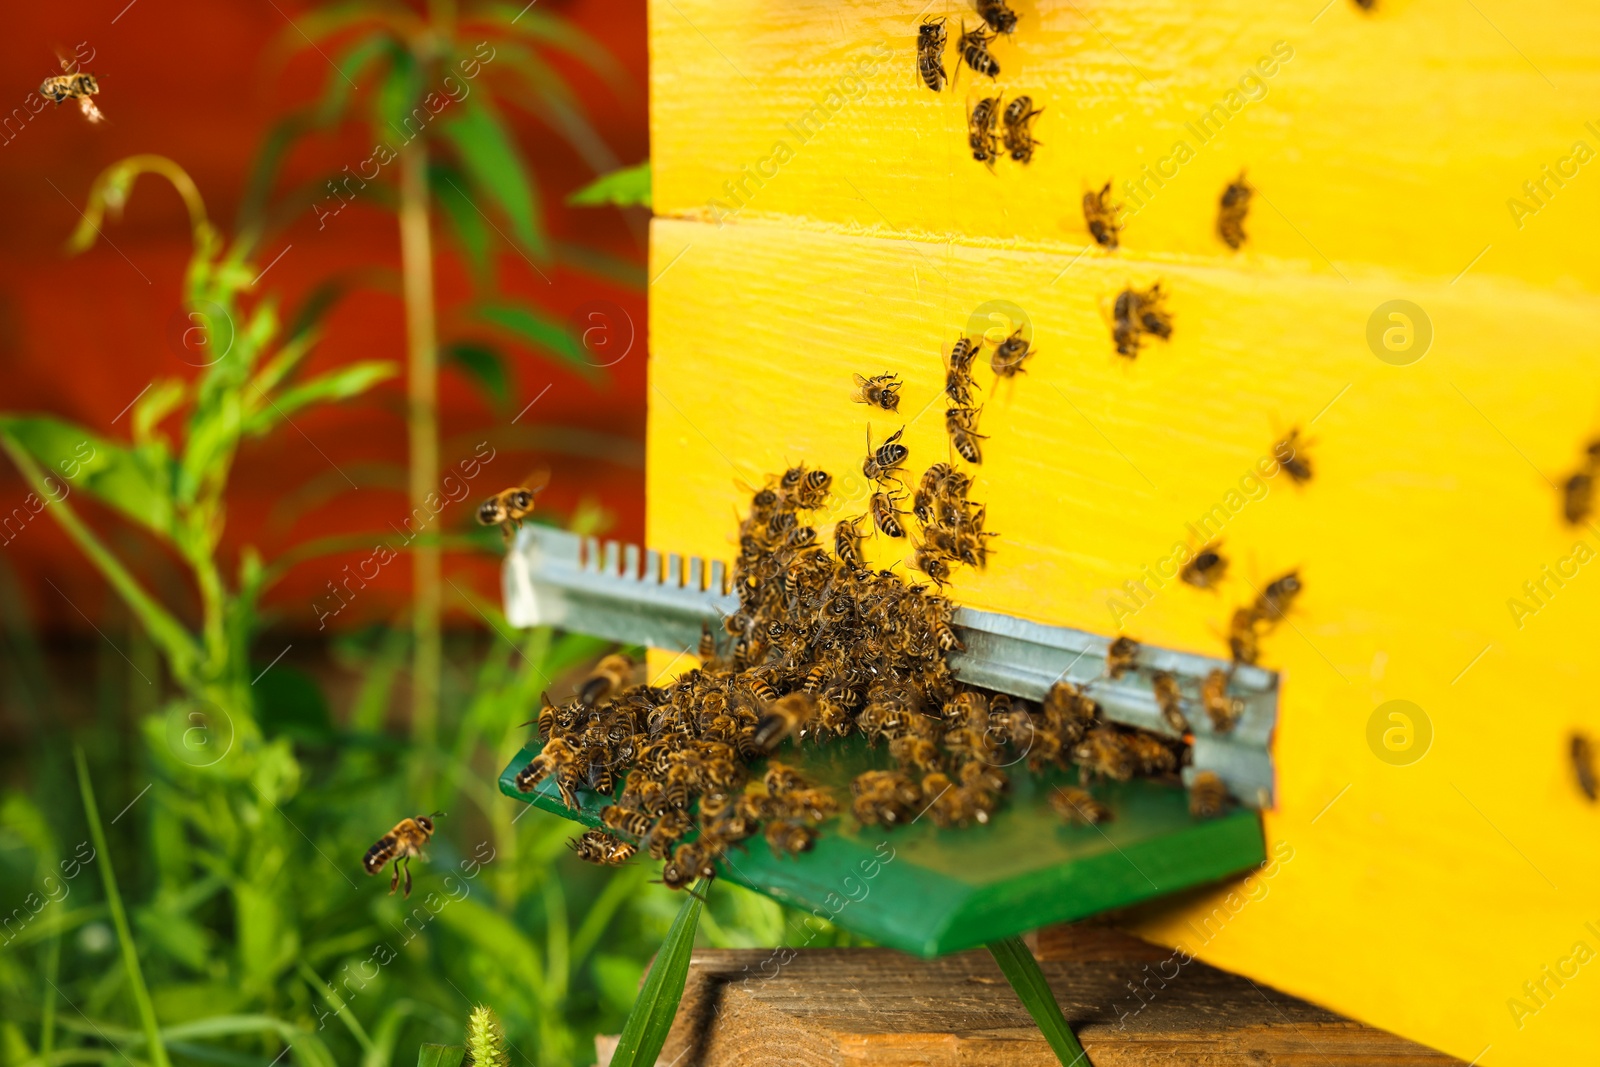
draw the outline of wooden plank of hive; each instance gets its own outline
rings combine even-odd
[[[724,6],[679,0],[652,5],[652,104],[657,213],[652,242],[648,540],[655,545],[731,559],[734,512],[766,475],[801,459],[836,473],[836,503],[818,525],[862,511],[861,458],[870,411],[848,402],[852,372],[904,375],[903,420],[870,412],[875,440],[906,422],[913,470],[949,455],[942,428],[941,355],[985,300],[1011,301],[1031,319],[1039,352],[1020,379],[984,393],[985,454],[977,490],[1000,537],[987,572],[960,571],[951,591],[960,603],[1196,651],[1220,652],[1229,612],[1277,574],[1297,566],[1308,585],[1292,619],[1267,640],[1262,663],[1283,673],[1277,807],[1264,818],[1274,875],[1140,913],[1139,933],[1365,1021],[1488,1065],[1564,1062],[1592,1047],[1600,984],[1571,979],[1600,946],[1600,854],[1589,845],[1599,815],[1574,790],[1564,758],[1569,729],[1600,731],[1600,709],[1575,697],[1600,687],[1596,529],[1561,525],[1558,488],[1599,426],[1596,262],[1587,248],[1600,216],[1600,187],[1573,171],[1600,68],[1600,10],[1553,0],[1508,7],[1386,0],[1369,16],[1338,0],[1321,13],[1249,1],[1206,13],[1150,2],[1018,6],[1023,26],[996,49],[1007,94],[1025,91],[1046,107],[1035,164],[987,172],[960,152],[971,71],[955,93],[929,94],[911,75],[914,5],[821,2]],[[1117,254],[1088,245],[1077,203],[1085,188],[1156,165],[1182,131],[1281,39],[1295,50],[1247,104],[1136,212]],[[1108,316],[1117,291],[1161,281],[1176,331],[1129,362],[1112,353]],[[1217,193],[1242,166],[1260,191],[1245,252],[1231,254],[1213,235]],[[1428,351],[1406,366],[1380,360],[1384,304],[1400,298],[1420,306],[1433,334]],[[1220,595],[1196,592],[1171,578],[1178,549],[1221,536],[1234,568]],[[1293,425],[1306,429],[1317,477],[1303,489],[1271,476],[1271,442]],[[802,141],[789,127],[821,101],[828,118]],[[881,41],[889,55],[870,77],[859,63]],[[885,564],[910,552],[879,542],[868,549]],[[1386,703],[1408,700],[1411,734]]]
[[[876,1067],[939,1067],[972,1064],[1000,1067],[1050,1067],[1059,1063],[987,952],[979,950],[927,961],[877,949],[804,949],[800,950],[704,950],[696,953],[677,1020],[658,1061],[685,1067],[872,1064]],[[1240,1065],[1270,1063],[1287,1067],[1445,1067],[1463,1062],[1160,948],[1112,932],[1094,936],[1088,958],[1047,960],[1040,965],[1094,1067],[1149,1067],[1156,1064]]]

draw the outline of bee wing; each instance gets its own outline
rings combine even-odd
[[[551,480],[551,469],[546,465],[541,465],[524,480],[523,487],[527,488],[531,493],[537,494],[547,487]]]
[[[92,125],[104,121],[105,117],[91,98],[82,95],[78,100],[81,112]]]

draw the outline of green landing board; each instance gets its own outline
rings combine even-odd
[[[820,748],[783,746],[775,756],[834,789],[845,813],[821,825],[814,849],[797,857],[774,855],[758,834],[719,863],[719,875],[888,947],[928,958],[975,947],[1054,923],[1080,919],[1242,873],[1266,859],[1259,813],[1239,808],[1218,819],[1197,820],[1188,813],[1186,792],[1174,783],[1144,780],[1096,785],[1093,794],[1114,813],[1098,827],[1066,826],[1047,804],[1054,785],[1076,782],[1076,772],[1030,773],[1015,767],[1004,807],[985,825],[942,830],[926,819],[896,830],[860,825],[849,813],[849,781],[863,770],[891,766],[885,751],[855,737]],[[588,826],[600,826],[598,811],[612,799],[580,790],[580,811],[566,808],[551,780],[527,795],[516,791],[512,778],[539,752],[536,744],[521,751],[500,776],[501,792]]]

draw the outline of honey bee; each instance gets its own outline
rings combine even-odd
[[[978,344],[972,339],[962,335],[952,346],[949,359],[950,366],[965,371],[969,370],[976,356],[978,349]]]
[[[1211,542],[1199,549],[1191,559],[1184,564],[1180,571],[1181,580],[1194,587],[1204,589],[1212,589],[1222,580],[1226,573],[1229,561],[1220,554],[1220,542]]]
[[[651,831],[652,821],[646,813],[625,808],[618,805],[609,805],[602,807],[599,814],[604,825],[642,840]]]
[[[894,739],[890,742],[889,749],[890,756],[899,764],[929,773],[940,771],[944,765],[944,758],[937,744],[925,737],[914,735],[905,735]]]
[[[898,442],[904,431],[903,427],[889,437],[875,449],[871,446],[870,427],[867,432],[868,455],[863,463],[862,470],[865,477],[870,481],[887,484],[892,480],[892,476],[908,457],[909,449]]]
[[[1102,725],[1092,728],[1073,752],[1073,759],[1083,770],[1085,774],[1125,781],[1131,778],[1135,769],[1134,759],[1118,732],[1111,727]]]
[[[581,684],[578,690],[578,700],[584,708],[592,707],[624,688],[634,668],[632,660],[624,654],[611,654],[601,659],[594,670]]]
[[[796,855],[812,848],[816,838],[816,832],[808,827],[797,823],[785,821],[776,821],[768,824],[764,833],[765,840],[774,855]]]
[[[856,819],[864,825],[893,827],[905,824],[914,818],[923,795],[918,786],[904,773],[896,771],[875,770],[862,773],[853,780],[851,787],[853,798],[852,811]]]
[[[1230,622],[1229,633],[1230,654],[1236,664],[1255,665],[1259,658],[1259,636],[1257,630],[1257,616],[1252,608],[1239,608],[1234,611]]]
[[[978,13],[996,34],[1010,34],[1014,31],[1017,21],[1017,15],[1010,10],[1005,0],[975,0],[975,6]]]
[[[1304,587],[1296,571],[1290,571],[1270,583],[1261,593],[1256,603],[1255,612],[1258,618],[1274,622],[1281,620],[1290,609],[1294,601]]]
[[[1292,428],[1284,438],[1274,444],[1273,449],[1274,459],[1296,484],[1305,484],[1312,479],[1313,474],[1310,458],[1303,453],[1304,445],[1298,444],[1300,432],[1298,428]]]
[[[541,692],[541,709],[536,719],[518,725],[526,726],[537,722],[537,736],[542,740],[548,740],[555,725],[559,710],[549,699],[547,692]]]
[[[1194,776],[1189,789],[1189,809],[1192,816],[1203,819],[1214,818],[1222,814],[1228,802],[1228,793],[1223,781],[1212,771],[1201,771]]]
[[[1582,733],[1574,732],[1570,740],[1570,758],[1578,786],[1591,803],[1600,798],[1600,789],[1597,785],[1596,767],[1594,749],[1588,737]]]
[[[784,738],[802,736],[806,725],[816,713],[817,703],[815,698],[803,692],[795,692],[779,698],[769,703],[756,727],[755,740],[765,751],[772,751]]]
[[[770,795],[776,796],[810,787],[811,783],[804,775],[783,763],[774,760],[769,762],[767,771],[763,777],[763,784]]]
[[[943,553],[930,548],[926,545],[917,545],[911,565],[924,573],[938,585],[942,586],[950,580],[952,573],[951,558]]]
[[[992,170],[994,161],[998,154],[996,127],[1000,111],[1001,96],[982,98],[968,113],[968,131],[969,147],[975,160],[986,164]]]
[[[1600,439],[1588,443],[1585,452],[1585,466],[1567,479],[1563,487],[1563,515],[1568,524],[1575,525],[1583,523],[1588,517],[1592,508],[1594,476],[1600,469]]]
[[[982,460],[981,452],[978,442],[987,437],[976,432],[977,419],[981,410],[968,407],[954,407],[946,410],[946,428],[951,440],[951,445],[960,456],[969,463],[981,464]]]
[[[545,743],[543,749],[514,778],[515,788],[520,792],[530,792],[547,776],[555,774],[565,802],[568,807],[576,807],[574,799],[569,797],[559,773],[568,768],[576,769],[577,752],[565,737],[555,736]]]
[[[1182,694],[1175,678],[1169,671],[1155,671],[1151,677],[1152,690],[1163,718],[1167,725],[1181,736],[1189,732],[1189,725],[1182,709]]]
[[[970,363],[963,365],[952,362],[947,370],[945,386],[946,395],[952,403],[963,406],[971,405],[971,389],[977,385],[970,372]]]
[[[832,475],[822,469],[813,469],[806,472],[799,486],[795,489],[793,494],[795,505],[799,508],[807,510],[815,510],[822,507],[825,503],[831,487]]]
[[[966,826],[977,816],[977,809],[964,789],[956,786],[945,773],[934,771],[925,775],[921,783],[922,799],[925,809],[936,826],[943,827]]]
[[[1121,678],[1123,674],[1134,667],[1140,650],[1139,643],[1125,636],[1118,636],[1107,649],[1104,669],[1107,677],[1114,680]]]
[[[1051,792],[1050,801],[1052,809],[1066,822],[1092,826],[1110,819],[1112,813],[1086,790],[1069,786],[1062,786]]]
[[[1031,162],[1034,148],[1041,143],[1032,138],[1031,122],[1044,109],[1033,109],[1030,96],[1023,95],[1014,98],[1006,107],[1003,116],[1003,142],[1013,160],[1025,164]]]
[[[66,74],[45,78],[38,89],[41,95],[52,100],[57,106],[69,99],[77,100],[81,112],[91,124],[98,123],[104,120],[104,116],[92,99],[100,91],[97,79],[92,73],[72,71],[74,65],[65,59],[60,59],[61,66]]]
[[[1158,283],[1142,293],[1129,287],[1119,294],[1115,302],[1113,336],[1119,355],[1135,359],[1141,346],[1141,336],[1147,332],[1164,340],[1170,339],[1172,330],[1170,316],[1163,308],[1164,296]]]
[[[863,515],[849,520],[840,520],[835,524],[834,533],[835,554],[841,562],[855,568],[861,567],[863,562],[862,549],[863,536],[859,524],[867,517]]]
[[[1225,188],[1220,200],[1217,228],[1218,235],[1232,249],[1239,249],[1247,238],[1243,224],[1249,209],[1253,189],[1246,181],[1242,170],[1240,175]]]
[[[917,48],[917,70],[924,84],[936,93],[941,91],[947,79],[942,58],[947,39],[946,17],[924,17],[919,29]]]
[[[1024,371],[1023,362],[1033,354],[1030,350],[1030,342],[1022,336],[1023,331],[1020,327],[1004,341],[999,344],[991,361],[991,367],[997,378],[1010,378]]]
[[[500,525],[504,542],[510,544],[514,530],[520,528],[524,519],[533,513],[537,494],[545,488],[549,481],[549,469],[542,469],[530,479],[528,485],[513,487],[502,491],[479,505],[476,515],[479,524],[485,526]]]
[[[633,829],[637,830],[642,824],[644,833],[633,833],[640,838],[650,858],[659,860],[668,858],[675,846],[691,828],[693,822],[683,810],[670,809],[661,813],[652,824],[647,818],[641,823],[633,820]]]
[[[430,816],[417,816],[404,819],[380,839],[368,850],[363,859],[363,867],[368,875],[375,875],[392,859],[395,863],[389,894],[393,895],[401,881],[403,872],[404,896],[408,898],[412,887],[410,859],[415,856],[422,856],[422,849],[427,845],[434,831],[433,819],[445,813],[436,811]]]
[[[568,842],[569,847],[575,851],[579,859],[592,864],[612,866],[624,864],[636,854],[636,846],[613,837],[601,830],[590,830]]]
[[[1109,179],[1099,192],[1086,192],[1081,200],[1086,224],[1091,235],[1098,244],[1109,249],[1119,248],[1120,225],[1116,220],[1122,206],[1110,200],[1111,184]]]
[[[989,51],[989,45],[995,38],[995,34],[985,31],[981,24],[972,31],[966,31],[963,19],[961,33],[958,39],[957,47],[961,57],[971,69],[992,79],[996,78],[1001,68]]]
[[[1201,686],[1202,705],[1211,723],[1214,732],[1222,734],[1230,732],[1236,724],[1242,712],[1241,701],[1228,695],[1229,673],[1219,668],[1209,672]]]
[[[898,375],[886,373],[867,378],[859,374],[853,375],[857,388],[851,399],[855,402],[867,404],[892,412],[897,412],[899,400],[898,392],[902,384]]]
[[[898,516],[905,513],[895,507],[896,499],[890,493],[878,492],[872,495],[869,501],[869,510],[875,525],[885,535],[892,538],[900,538],[906,535]]]

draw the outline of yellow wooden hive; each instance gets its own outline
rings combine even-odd
[[[947,71],[971,8],[951,0],[651,0],[654,204],[650,265],[649,544],[729,559],[735,512],[766,475],[802,459],[838,474],[832,519],[864,510],[859,470],[869,413],[875,440],[904,423],[914,468],[946,455],[942,355],[963,330],[1004,334],[1007,315],[970,322],[985,302],[1008,301],[1031,321],[1037,354],[1020,377],[995,387],[983,369],[985,453],[977,490],[1000,537],[987,571],[959,571],[953,596],[974,607],[1221,655],[1230,611],[1278,574],[1297,566],[1307,586],[1293,616],[1264,643],[1262,664],[1282,672],[1277,806],[1264,817],[1272,866],[1246,883],[1168,904],[1137,921],[1137,933],[1483,1065],[1596,1062],[1600,1028],[1600,811],[1576,789],[1567,752],[1572,730],[1600,731],[1600,529],[1562,522],[1559,489],[1600,427],[1600,6],[1569,0],[1378,0],[1370,12],[1350,0],[1176,4],[1150,0],[1012,0],[1020,25],[991,48],[1002,69],[994,84],[968,70],[936,95],[915,74],[915,37],[921,16],[948,16]],[[1033,163],[977,164],[966,147],[967,109],[997,89],[1042,106]],[[1130,361],[1115,354],[1109,321],[1117,292],[1161,282],[1175,330]],[[1219,536],[1233,567],[1219,594],[1173,581],[1176,558]],[[1255,191],[1240,252],[1216,237],[1218,196],[1242,170]],[[1114,253],[1090,240],[1080,203],[1109,180],[1126,224]],[[855,372],[902,375],[902,419],[849,402]],[[1271,469],[1271,443],[1299,426],[1316,474],[1303,488]],[[885,563],[910,550],[871,545]]]

